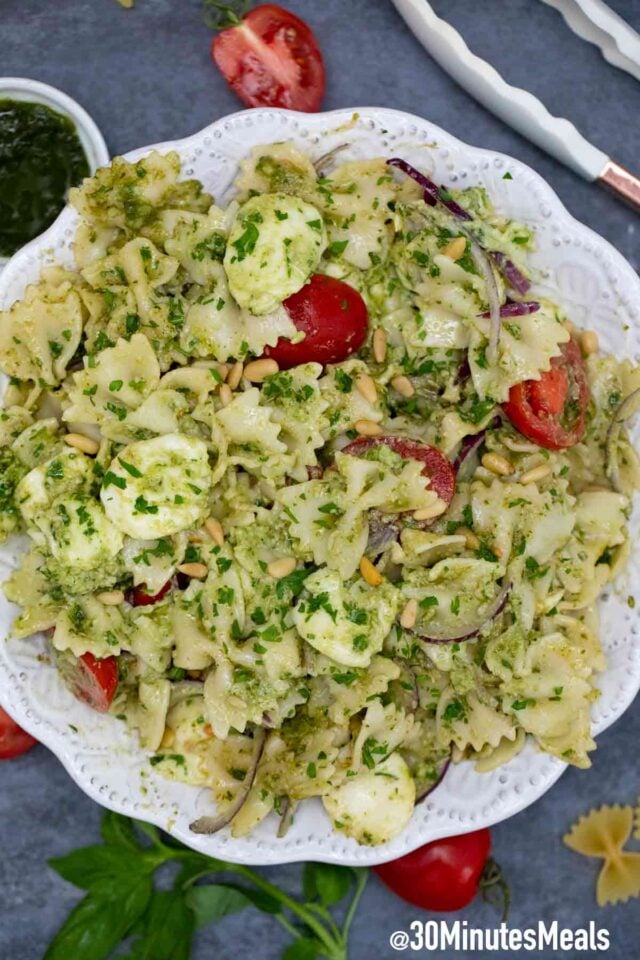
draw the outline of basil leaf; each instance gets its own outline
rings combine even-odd
[[[124,846],[132,851],[139,852],[140,848],[135,833],[133,823],[129,818],[111,811],[106,811],[102,819],[100,828],[102,836],[106,844],[114,846]]]
[[[251,901],[241,890],[216,884],[192,887],[185,896],[185,900],[190,909],[194,912],[197,926],[199,927],[214,923],[226,916],[240,911],[252,905]]]
[[[280,913],[282,908],[279,900],[275,897],[258,889],[248,888],[230,883],[227,882],[218,884],[218,886],[236,891],[245,896],[250,902],[254,906],[261,911],[270,914],[276,914]]]
[[[154,892],[145,919],[144,927],[140,934],[140,939],[135,941],[129,955],[121,960],[189,960],[195,924],[195,916],[186,904],[181,891],[170,891]]]
[[[354,879],[351,869],[332,864],[316,863],[316,886],[322,903],[327,906],[337,903],[347,895]]]
[[[146,877],[137,880],[127,888],[121,884],[118,898],[106,899],[92,893],[87,895],[73,910],[50,944],[43,960],[105,960],[126,936],[146,909],[152,892],[151,878]]]
[[[314,940],[306,938],[299,938],[289,945],[284,951],[282,955],[282,960],[315,960],[320,954],[323,946]]]
[[[93,846],[78,849],[64,857],[49,859],[49,865],[67,881],[82,889],[89,890],[102,886],[108,888],[104,892],[104,898],[109,900],[110,894],[107,890],[122,880],[127,885],[135,877],[140,878],[152,872],[159,863],[142,850],[134,851],[118,846]]]
[[[339,902],[347,895],[354,878],[351,869],[332,864],[320,863],[307,863],[304,868],[303,879],[303,887],[305,895],[309,900],[319,898],[326,907]]]

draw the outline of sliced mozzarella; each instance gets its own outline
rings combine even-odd
[[[207,449],[203,441],[179,434],[166,434],[155,438],[130,444],[113,460],[105,474],[100,496],[109,518],[122,532],[135,539],[152,539],[173,534],[196,524],[206,516],[211,479]]]
[[[347,778],[329,794],[323,798],[324,805],[336,828],[362,844],[373,845],[385,843],[402,831],[408,823],[412,815],[415,803],[415,785],[406,762],[395,752],[372,769],[363,769],[353,776]]]
[[[326,233],[321,213],[315,207],[296,197],[277,194],[266,194],[249,199],[240,209],[231,230],[224,260],[224,267],[232,295],[239,304],[258,315],[275,310],[283,300],[300,289],[317,268],[326,243]]]

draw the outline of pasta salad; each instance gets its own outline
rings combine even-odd
[[[532,295],[528,255],[536,240],[531,228],[500,215],[481,186],[447,192],[400,158],[340,162],[339,151],[315,162],[288,142],[256,148],[241,165],[232,202],[221,208],[196,180],[182,179],[178,155],[153,152],[133,164],[119,157],[70,194],[80,218],[74,245],[75,268],[48,267],[18,302],[0,314],[0,365],[10,379],[0,417],[0,534],[26,533],[29,547],[3,589],[20,610],[12,628],[16,637],[47,631],[57,667],[75,695],[135,728],[154,768],[168,777],[211,788],[217,810],[192,825],[194,831],[246,834],[275,809],[286,832],[301,801],[319,796],[336,829],[364,844],[383,844],[406,827],[416,803],[438,784],[452,759],[488,771],[510,760],[531,737],[540,749],[583,768],[591,762],[590,709],[604,665],[595,602],[629,556],[627,522],[640,471],[624,425],[638,398],[640,374],[632,362],[600,354],[594,332],[577,330],[558,305]]]

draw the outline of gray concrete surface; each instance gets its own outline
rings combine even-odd
[[[94,116],[114,153],[150,142],[184,136],[240,106],[211,64],[199,0],[137,0],[134,10],[124,11],[112,0],[0,0],[0,74],[32,77],[57,85],[80,100]],[[325,107],[384,105],[423,114],[468,142],[508,152],[531,164],[551,183],[572,213],[609,239],[637,266],[637,216],[605,193],[581,181],[481,109],[431,61],[405,27],[389,0],[287,0],[288,6],[311,22],[325,51],[329,81]],[[511,923],[522,928],[543,919],[578,928],[592,920],[611,931],[611,960],[632,960],[640,954],[640,907],[637,900],[600,911],[593,900],[597,865],[564,849],[559,838],[578,815],[603,802],[633,803],[639,792],[637,745],[640,739],[640,704],[635,704],[616,726],[601,737],[591,771],[569,771],[538,804],[493,829],[495,853],[510,880],[513,898]],[[508,79],[537,93],[554,112],[571,118],[585,135],[629,167],[640,165],[640,88],[635,80],[607,65],[596,50],[569,33],[557,13],[537,0],[437,0],[435,7],[463,32],[473,50],[492,61]],[[0,960],[40,960],[51,937],[77,898],[77,892],[46,868],[46,859],[97,839],[100,810],[73,785],[51,753],[40,747],[22,759],[0,765]],[[252,912],[227,920],[199,935],[194,960],[232,959],[277,960],[286,941],[272,920]],[[351,960],[394,957],[388,942],[390,932],[407,927],[419,912],[392,896],[372,877],[354,927]],[[474,926],[494,926],[498,915],[480,901],[460,915]],[[640,30],[640,1],[613,0],[614,8]],[[296,888],[300,868],[284,866],[265,871],[276,882]],[[471,956],[450,950],[441,957]],[[584,952],[555,955],[585,957]]]

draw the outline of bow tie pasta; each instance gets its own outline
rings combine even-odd
[[[0,316],[0,364],[10,378],[0,416],[0,539],[26,532],[31,544],[5,585],[6,596],[21,608],[12,630],[20,637],[47,630],[56,666],[73,691],[130,724],[158,774],[212,789],[217,816],[198,819],[193,830],[248,833],[275,809],[285,832],[299,803],[316,796],[336,829],[363,844],[383,844],[407,826],[416,803],[438,784],[450,762],[472,761],[484,772],[508,762],[528,742],[569,763],[586,767],[594,748],[589,712],[605,662],[599,640],[595,602],[628,558],[631,499],[640,479],[637,459],[622,420],[640,385],[638,368],[611,356],[581,355],[575,332],[556,303],[526,300],[533,230],[501,215],[478,186],[432,198],[380,158],[315,164],[291,143],[258,147],[240,165],[233,200],[219,206],[198,181],[182,179],[178,155],[152,153],[134,163],[118,158],[70,194],[78,217],[73,270],[50,267]]]

